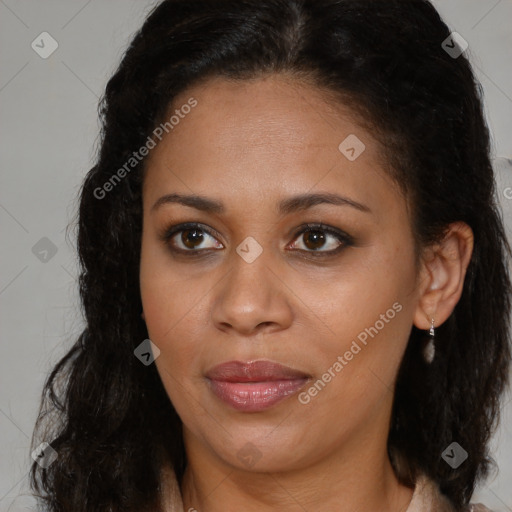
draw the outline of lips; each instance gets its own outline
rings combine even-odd
[[[211,391],[222,401],[236,410],[248,412],[255,412],[265,410],[299,391],[311,377],[305,373],[287,366],[267,360],[245,362],[231,361],[215,366],[206,375]]]

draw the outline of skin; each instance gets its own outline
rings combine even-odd
[[[406,511],[414,491],[398,483],[385,450],[393,400],[393,385],[413,324],[422,329],[445,322],[458,301],[472,250],[472,232],[465,224],[453,224],[442,244],[423,249],[420,263],[415,258],[415,245],[406,199],[384,170],[378,144],[358,123],[349,108],[332,101],[320,90],[287,75],[272,75],[248,81],[230,81],[217,77],[188,89],[173,101],[173,110],[194,97],[199,103],[149,154],[143,190],[144,213],[140,280],[145,322],[151,339],[162,352],[155,362],[167,393],[183,422],[188,465],[182,485],[184,508],[210,512],[227,511]],[[371,326],[397,302],[402,308],[307,405],[292,395],[266,411],[248,413],[232,409],[211,393],[204,374],[215,365],[226,361],[268,359],[307,372],[315,383],[349,348],[358,335]],[[311,247],[310,232],[295,235],[303,223],[321,223],[345,231],[354,239],[337,254],[321,258]],[[322,192],[338,194],[365,206],[366,212],[349,205],[320,204],[304,210],[279,215],[276,204],[293,195]],[[170,241],[161,239],[168,226],[194,221],[213,231],[211,236],[205,233],[200,249],[211,249],[193,257],[172,252],[173,246],[187,250],[180,232]],[[153,207],[159,198],[170,193],[195,194],[223,202],[224,213],[208,213],[175,202]],[[337,147],[349,134],[355,134],[367,147],[355,161],[349,161]],[[245,261],[235,250],[250,235],[264,250],[251,264]],[[250,467],[236,455],[249,441],[260,458]],[[341,245],[337,237],[324,232],[326,239],[316,245],[324,252]]]

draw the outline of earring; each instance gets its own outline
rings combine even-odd
[[[423,356],[425,360],[428,364],[431,364],[434,358],[435,354],[435,339],[434,318],[431,321],[431,326],[429,332],[429,339],[425,344],[423,350]]]

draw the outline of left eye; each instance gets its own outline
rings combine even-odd
[[[313,226],[302,230],[296,240],[299,240],[293,244],[294,248],[308,252],[313,252],[334,253],[341,247],[349,244],[350,242],[347,236],[340,233],[333,232],[326,228],[318,226]]]

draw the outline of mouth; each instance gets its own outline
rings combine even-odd
[[[206,375],[210,389],[216,397],[224,403],[237,410],[247,412],[257,412],[270,408],[288,397],[297,393],[309,380],[311,376],[296,369],[266,360],[244,362],[232,361],[220,364],[211,369]]]

